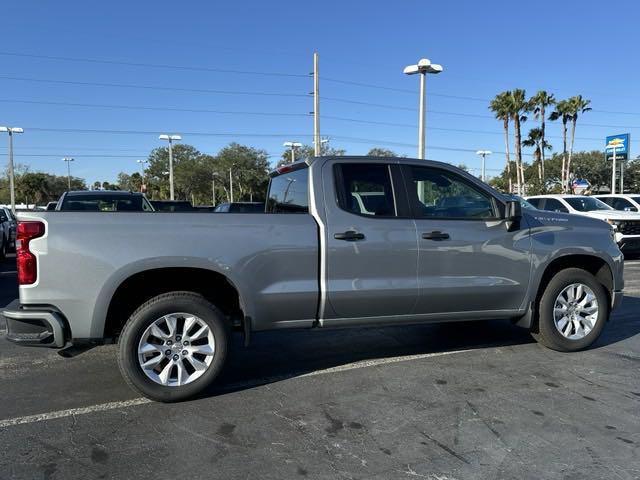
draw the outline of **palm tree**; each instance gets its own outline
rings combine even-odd
[[[511,91],[506,91],[498,94],[490,103],[490,110],[494,112],[496,119],[503,121],[504,136],[505,142],[506,164],[509,190],[510,194],[512,191],[511,164],[509,146],[509,134],[510,108],[510,99]]]
[[[523,114],[527,111],[529,105],[526,99],[526,94],[524,89],[514,89],[510,95],[510,114],[514,124],[516,155],[516,166],[518,174],[518,192],[520,195],[524,194],[524,171],[522,159],[521,123],[526,121],[527,117]]]
[[[565,177],[565,173],[567,161],[567,124],[571,117],[571,106],[568,100],[562,100],[557,102],[554,111],[549,115],[549,120],[554,121],[561,119],[563,126],[563,151],[561,171],[561,184],[562,192],[567,192],[567,183]]]
[[[545,126],[546,112],[546,108],[555,104],[556,102],[554,95],[549,93],[544,90],[539,90],[530,100],[530,105],[536,119],[540,120],[540,125],[542,144],[546,143],[546,131]],[[542,180],[544,180],[544,169],[545,153],[543,148],[541,152],[541,162],[540,167],[542,174]]]
[[[527,139],[523,140],[522,145],[528,147],[535,147],[534,154],[534,164],[537,164],[538,170],[538,175],[542,188],[545,189],[544,172],[544,164],[543,160],[544,156],[544,150],[551,150],[551,145],[546,142],[541,128],[534,128],[529,131]]]
[[[589,106],[591,101],[583,98],[581,94],[568,99],[569,107],[570,119],[572,123],[571,134],[571,139],[568,160],[566,168],[566,176],[567,182],[569,177],[571,162],[574,144],[576,125],[579,114],[582,114],[592,109]]]

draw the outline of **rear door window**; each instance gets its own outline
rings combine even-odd
[[[335,166],[335,173],[338,195],[338,202],[341,209],[355,214],[374,217],[397,217],[397,212],[389,165],[385,164],[370,164],[360,163],[354,164],[342,163]]]

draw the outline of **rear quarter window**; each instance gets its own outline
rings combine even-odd
[[[270,182],[266,211],[268,213],[309,213],[309,200],[308,181],[309,171],[307,167],[302,169],[289,172],[273,177]]]

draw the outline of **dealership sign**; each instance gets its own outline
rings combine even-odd
[[[606,144],[605,148],[606,156],[607,160],[612,159],[615,153],[615,158],[619,160],[627,160],[629,156],[629,142],[630,136],[627,132],[626,134],[615,135],[606,137]]]

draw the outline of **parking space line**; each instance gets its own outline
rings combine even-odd
[[[479,348],[455,350],[384,358],[360,361],[301,374],[283,375],[257,379],[221,386],[221,390],[234,390],[240,388],[248,388],[284,380],[330,374],[382,365],[456,354],[470,352]],[[131,400],[112,402],[77,408],[55,411],[32,415],[0,420],[0,429],[18,425],[34,423],[74,416],[137,406],[154,402],[146,398],[139,397]]]
[[[13,418],[0,421],[0,428],[5,428],[11,426],[38,422],[68,417],[70,416],[81,415],[97,412],[106,411],[121,408],[126,408],[150,403],[153,401],[146,398],[136,398],[126,401],[112,402],[85,407],[56,411],[33,415]]]

